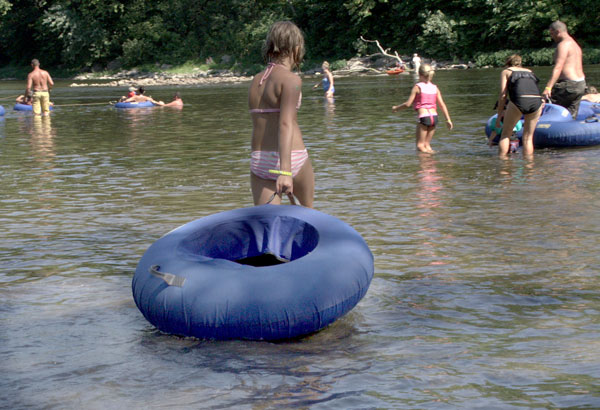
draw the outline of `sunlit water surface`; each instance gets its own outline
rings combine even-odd
[[[600,148],[536,151],[533,161],[524,161],[519,153],[501,161],[485,143],[483,128],[495,101],[499,70],[439,71],[436,77],[455,123],[453,132],[439,126],[432,144],[437,153],[431,157],[414,153],[415,118],[413,112],[391,113],[391,106],[405,100],[415,79],[410,75],[337,78],[335,102],[329,103],[309,87],[316,79],[307,77],[299,120],[316,173],[316,208],[344,220],[363,235],[375,257],[375,275],[366,297],[347,315],[317,334],[293,342],[201,341],[160,334],[143,317],[132,300],[131,281],[138,260],[149,245],[176,226],[213,213],[252,205],[249,184],[250,121],[246,103],[247,84],[182,88],[154,87],[149,93],[167,101],[175,90],[182,92],[184,110],[162,109],[119,111],[106,104],[126,91],[109,88],[72,88],[61,82],[51,95],[57,107],[50,120],[12,111],[7,98],[22,92],[22,83],[2,82],[0,92],[7,114],[0,121],[0,403],[0,407],[15,409],[56,408],[306,408],[497,409],[600,408],[600,200]],[[600,85],[600,66],[586,67],[589,83]],[[535,70],[543,80],[548,78],[549,68]]]

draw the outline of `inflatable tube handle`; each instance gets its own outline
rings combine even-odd
[[[298,203],[294,195],[289,193],[285,194],[287,195],[291,205],[298,205]],[[272,202],[276,195],[278,195],[275,191],[265,204],[269,204]]]
[[[166,282],[170,286],[183,287],[186,278],[169,273],[159,271],[160,267],[159,265],[153,265],[149,268],[149,272],[153,275],[160,278]]]

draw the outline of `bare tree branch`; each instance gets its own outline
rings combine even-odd
[[[383,55],[393,58],[397,59],[400,64],[403,64],[403,62],[397,51],[394,51],[394,55],[390,54],[389,53],[389,47],[388,49],[384,49],[381,45],[378,40],[371,40],[365,39],[361,34],[360,39],[363,41],[369,43],[375,43],[378,48]]]

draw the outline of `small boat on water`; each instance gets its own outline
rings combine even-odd
[[[386,70],[386,73],[389,75],[397,75],[403,73],[405,70],[402,68],[393,68],[395,69]]]
[[[537,124],[534,132],[533,141],[534,147],[538,148],[555,147],[579,147],[600,145],[600,104],[586,101],[581,101],[577,118],[573,119],[568,110],[561,106],[553,104],[545,104],[540,118]],[[494,128],[497,115],[493,115],[487,122],[485,132],[488,138],[493,130],[498,134],[500,133]],[[514,131],[514,135],[520,140],[522,139],[523,129],[517,126]],[[500,136],[497,136],[493,142],[498,142]]]

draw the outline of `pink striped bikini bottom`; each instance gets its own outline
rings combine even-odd
[[[251,154],[251,162],[250,166],[251,172],[259,178],[271,180],[277,180],[278,174],[269,173],[269,170],[279,170],[280,164],[279,153],[276,151],[253,151]],[[308,158],[308,153],[306,149],[301,150],[292,150],[291,155],[291,171],[294,178],[298,173]]]

